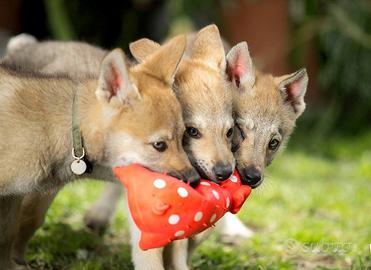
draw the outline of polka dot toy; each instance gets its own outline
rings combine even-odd
[[[130,210],[135,223],[141,231],[141,235],[139,247],[143,250],[164,246],[172,241],[190,237],[214,225],[226,212],[237,213],[251,192],[251,187],[242,185],[237,171],[227,180],[219,185],[211,181],[205,180],[201,180],[200,184],[195,188],[175,178],[168,175],[153,172],[139,165],[134,164],[126,167],[117,167],[113,169],[115,176],[124,184],[127,189],[127,197]]]

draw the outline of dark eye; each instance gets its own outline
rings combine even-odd
[[[268,145],[268,148],[271,150],[276,150],[278,148],[279,144],[279,140],[275,139],[271,139]]]
[[[167,148],[167,144],[163,141],[158,141],[160,142],[154,142],[152,145],[156,150],[160,152],[164,152]]]
[[[197,139],[201,137],[201,135],[198,129],[193,127],[187,127],[186,130],[187,133],[190,137],[195,138]]]
[[[233,128],[230,128],[227,132],[226,136],[229,138],[233,135]]]

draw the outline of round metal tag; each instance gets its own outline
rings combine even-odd
[[[72,172],[77,175],[81,175],[86,172],[87,167],[86,163],[82,160],[76,160],[72,162],[71,167]]]

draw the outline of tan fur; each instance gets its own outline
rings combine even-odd
[[[72,80],[64,76],[46,75],[20,72],[0,65],[0,148],[1,152],[0,161],[3,165],[0,169],[0,197],[6,204],[2,202],[0,225],[2,229],[4,224],[14,228],[14,218],[10,220],[10,214],[16,218],[19,206],[14,206],[11,200],[6,199],[8,195],[21,196],[30,192],[55,189],[74,178],[69,167],[72,161],[71,152],[72,147],[71,136],[72,99],[75,91],[78,98],[78,116],[87,157],[95,166],[92,176],[109,180],[113,177],[100,167],[122,165],[137,162],[154,170],[176,172],[180,175],[184,175],[193,170],[181,145],[184,128],[179,104],[169,85],[184,50],[186,41],[184,36],[175,38],[145,62],[130,69],[128,77],[125,73],[125,65],[119,51],[114,51],[108,55],[102,63],[99,84],[96,79]],[[0,269],[11,268],[9,248],[14,240],[15,233],[10,231],[0,236],[0,247],[7,247],[7,251],[0,254]],[[165,141],[168,146],[167,150],[161,153],[153,148],[152,143],[158,141]],[[109,87],[114,88],[119,87],[113,95],[104,95]],[[14,209],[13,213],[6,212],[6,209]],[[132,86],[127,83],[126,79],[130,79]],[[161,67],[155,67],[154,63],[158,63]]]
[[[188,41],[187,56],[181,63],[175,77],[175,92],[181,104],[183,111],[183,117],[187,127],[196,127],[203,136],[199,139],[194,139],[186,134],[184,140],[184,147],[192,163],[205,178],[217,180],[213,170],[214,166],[219,163],[229,164],[233,170],[235,163],[234,158],[231,152],[231,139],[226,136],[228,129],[233,128],[232,107],[232,92],[225,76],[225,54],[218,30],[214,24],[203,29],[192,38],[192,42]],[[188,241],[184,240],[174,243],[165,249],[165,257],[166,267],[171,267],[176,270],[188,269],[187,262],[189,256],[188,251]],[[159,44],[147,39],[142,39],[131,44],[130,49],[135,58],[140,62],[144,61],[160,48]],[[138,257],[138,261],[145,260],[146,256]]]
[[[193,139],[188,136],[185,137],[185,149],[189,156],[193,165],[198,168],[200,173],[208,179],[217,180],[212,168],[218,163],[229,164],[233,169],[235,164],[234,158],[230,150],[231,147],[230,140],[226,135],[228,130],[233,127],[232,109],[232,92],[230,88],[230,84],[226,81],[225,69],[226,65],[225,54],[222,41],[220,37],[218,29],[215,25],[210,25],[202,29],[188,41],[186,54],[187,56],[181,63],[175,78],[175,91],[183,109],[183,116],[186,126],[191,127],[196,127],[203,136],[199,139]],[[140,62],[146,59],[160,48],[160,45],[148,39],[141,39],[131,44],[130,49],[135,58]]]
[[[164,171],[170,169],[173,164],[177,170],[184,170],[187,163],[180,146],[184,128],[179,114],[180,108],[173,94],[168,89],[164,88],[165,84],[142,72],[140,68],[136,68],[131,75],[141,93],[140,101],[134,103],[135,108],[125,108],[118,106],[107,105],[96,101],[93,89],[97,86],[96,81],[90,80],[78,84],[70,80],[62,78],[47,78],[21,77],[5,69],[0,69],[0,83],[5,90],[0,92],[1,113],[0,118],[1,122],[0,145],[1,153],[0,160],[1,164],[7,164],[8,168],[2,167],[0,182],[0,190],[2,195],[21,194],[40,189],[50,184],[46,178],[50,175],[60,176],[61,181],[71,176],[67,165],[73,160],[70,155],[71,145],[70,131],[71,127],[71,109],[73,90],[77,89],[78,94],[80,114],[80,125],[87,152],[88,158],[102,165],[119,165],[126,162],[117,159],[120,152],[124,153],[134,151],[134,149],[128,151],[120,148],[119,142],[114,139],[112,145],[105,143],[107,133],[111,136],[122,133],[141,141],[150,144],[155,129],[160,139],[170,143],[169,151],[164,154],[156,152],[150,145],[140,145],[141,148],[148,148],[147,155],[143,157],[145,165],[157,170]],[[111,121],[107,123],[104,113],[108,109],[112,116]],[[160,108],[165,108],[164,112],[154,114],[149,112],[157,112]],[[181,153],[180,162],[176,157],[177,152]],[[23,164],[21,168],[16,164]]]
[[[282,98],[278,89],[278,85],[275,82],[273,76],[266,74],[258,73],[256,79],[255,85],[250,93],[240,93],[236,91],[235,96],[234,109],[236,113],[236,121],[243,129],[246,139],[241,142],[239,150],[235,154],[239,167],[243,168],[253,164],[264,173],[265,166],[270,163],[276,153],[275,152],[267,151],[266,147],[269,141],[272,137],[277,136],[284,139],[283,145],[285,144],[293,130],[296,118],[290,107],[283,105]],[[282,129],[283,136],[280,134],[279,129]]]
[[[213,168],[218,162],[229,164],[234,168],[235,163],[234,158],[231,152],[231,140],[226,135],[229,129],[233,127],[232,108],[232,91],[231,86],[226,79],[225,69],[226,67],[225,54],[218,30],[214,25],[203,28],[197,35],[192,36],[192,41],[188,41],[187,56],[181,63],[175,78],[175,92],[182,106],[183,112],[183,116],[186,126],[191,127],[196,127],[203,136],[199,139],[194,139],[186,134],[184,141],[185,150],[190,158],[192,163],[204,177],[215,180],[216,177]],[[165,258],[167,263],[175,269],[188,269],[187,263],[190,255],[188,252],[188,240],[182,240],[173,244],[165,250]],[[135,58],[140,62],[145,61],[150,54],[155,52],[160,48],[159,44],[147,39],[142,39],[131,44],[130,49]]]
[[[232,141],[226,137],[227,130],[233,126],[232,111],[232,93],[230,84],[226,82],[224,52],[218,31],[215,26],[209,26],[202,30],[188,41],[187,59],[180,64],[175,80],[175,88],[177,96],[181,103],[185,120],[188,126],[196,126],[202,134],[202,138],[198,140],[187,138],[186,147],[187,152],[193,162],[197,166],[205,173],[205,177],[215,179],[213,172],[213,166],[219,162],[229,163],[234,168],[234,159],[230,150]],[[150,56],[161,48],[160,44],[144,39],[130,44],[131,51],[139,62],[147,61]],[[132,254],[136,269],[147,269],[150,265],[155,269],[162,269],[158,264],[158,259],[162,257],[157,254],[135,250]],[[187,269],[186,261],[187,255],[187,244],[178,243],[172,249],[171,263],[174,269]],[[96,218],[96,209],[100,209],[101,205],[107,205],[106,200],[93,209],[88,215],[87,222]],[[137,246],[135,242],[138,232],[134,231],[132,237],[133,246]],[[57,72],[64,71],[64,66],[58,66]],[[110,195],[118,193],[112,187]],[[66,57],[72,56],[70,52]],[[110,205],[115,205],[111,200]],[[46,65],[45,70],[49,71]],[[116,200],[118,196],[113,196]]]
[[[226,136],[228,129],[233,128],[232,110],[231,106],[232,98],[231,94],[220,70],[214,70],[208,66],[188,58],[181,65],[176,77],[176,84],[178,88],[176,92],[183,109],[183,116],[186,126],[195,127],[199,130],[202,135],[201,139],[193,139],[188,136],[186,138],[185,148],[193,164],[200,169],[207,178],[214,180],[213,166],[219,162],[223,162],[231,165],[232,169],[235,164],[231,149],[230,139]]]
[[[45,193],[36,192],[28,195],[24,197],[19,217],[17,235],[13,244],[13,257],[17,263],[24,265],[26,264],[25,258],[26,252],[26,246],[24,243],[28,241],[32,236],[35,230],[37,230],[44,222],[45,213],[46,213],[50,205],[57,194],[57,190]]]
[[[234,138],[234,148],[237,149],[235,155],[237,162],[237,168],[240,173],[242,181],[255,187],[261,183],[263,178],[265,167],[269,165],[275,156],[286,144],[294,128],[296,120],[302,113],[305,108],[304,96],[307,88],[308,78],[305,68],[295,73],[277,77],[257,71],[253,65],[246,42],[241,42],[233,47],[227,55],[227,73],[234,89],[234,110],[236,126],[236,130]]]
[[[74,78],[88,74],[98,76],[100,64],[107,52],[97,47],[81,42],[62,42],[52,41],[38,42],[34,39],[29,40],[27,43],[21,42],[24,38],[22,34],[11,39],[10,44],[7,49],[7,52],[3,59],[3,62],[13,64],[28,70],[40,71],[47,74],[64,73],[72,75]],[[10,46],[12,43],[17,45]]]
[[[272,161],[278,152],[283,150],[295,126],[296,119],[303,113],[305,108],[304,97],[307,88],[308,78],[305,69],[300,70],[295,73],[277,77],[257,71],[252,65],[246,42],[245,44],[238,44],[230,50],[227,56],[227,74],[232,84],[234,113],[236,125],[236,130],[234,138],[234,144],[238,146],[235,156],[237,164],[237,168],[243,181],[247,182],[246,175],[247,169],[254,168],[260,173],[261,179],[258,184],[262,181],[265,169]],[[248,229],[242,226],[240,221],[230,216],[224,216],[224,222],[215,228],[228,236],[234,235],[224,228],[228,223],[236,226],[233,230],[240,231],[235,233],[242,238],[247,238]],[[191,256],[194,249],[213,231],[210,229],[198,235],[193,239],[189,240],[188,256]],[[276,139],[280,142],[279,147],[275,150],[270,150],[268,146],[271,139]]]
[[[242,171],[244,167],[255,166],[263,175],[265,170],[266,166],[270,164],[278,152],[282,151],[294,129],[296,120],[299,116],[289,104],[285,103],[283,94],[280,90],[280,83],[288,76],[276,78],[269,74],[257,72],[255,83],[251,91],[235,91],[234,100],[234,106],[236,121],[244,133],[245,139],[238,143],[241,145],[235,155],[238,165],[238,169]],[[280,142],[280,146],[278,151],[272,151],[266,148],[271,138],[277,138]]]

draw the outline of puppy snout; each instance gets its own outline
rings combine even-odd
[[[192,187],[196,187],[199,183],[201,178],[200,177],[200,176],[195,169],[192,168],[183,172],[178,172],[172,171],[174,172],[169,172],[169,175],[179,179],[190,184]]]
[[[223,181],[229,178],[233,172],[232,166],[230,165],[225,164],[221,163],[217,163],[213,168],[213,171],[215,175],[217,180],[219,181]]]
[[[251,188],[255,188],[259,186],[262,182],[262,176],[260,171],[254,166],[249,166],[245,168],[244,167],[242,174],[242,183],[247,185],[251,187]]]
[[[184,177],[187,183],[188,181],[192,187],[196,187],[199,183],[201,178],[197,171],[194,169],[190,169],[184,173]]]

